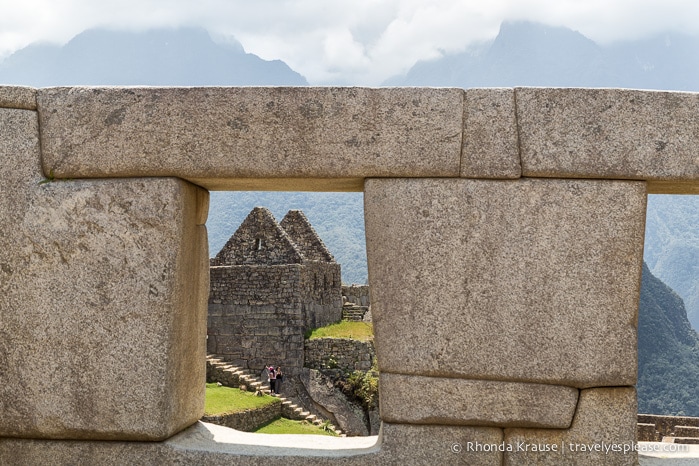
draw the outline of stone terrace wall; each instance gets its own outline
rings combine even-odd
[[[305,331],[304,304],[300,298],[301,274],[302,266],[293,264],[274,266],[244,266],[210,267],[211,290],[209,299],[207,352],[223,356],[234,365],[261,371],[265,364],[282,365],[289,375],[295,375],[303,366],[303,335]]]
[[[249,432],[253,432],[263,425],[282,416],[282,404],[280,399],[276,402],[260,408],[246,410],[241,412],[212,416],[203,416],[202,421],[216,424],[232,428],[240,431]]]
[[[373,343],[343,338],[318,338],[305,341],[305,367],[316,369],[339,369],[349,372],[356,370],[360,370],[365,371],[370,369],[375,356],[375,352]]]
[[[369,285],[361,285],[354,284],[350,285],[342,285],[342,296],[346,298],[346,302],[354,303],[360,306],[370,306],[370,300]]]

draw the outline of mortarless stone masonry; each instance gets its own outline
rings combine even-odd
[[[351,372],[355,370],[367,371],[371,368],[375,353],[373,343],[370,341],[365,342],[346,338],[318,338],[305,341],[305,367],[322,370],[325,369],[339,369],[346,372]]]
[[[304,364],[304,333],[309,329],[326,325],[341,320],[341,290],[340,267],[300,211],[290,211],[279,225],[268,209],[257,207],[248,216],[215,258],[211,259],[207,350],[236,365],[261,371],[265,364],[281,365],[288,377],[298,375]]]
[[[0,291],[0,464],[265,464],[282,461],[285,465],[434,464],[637,464],[636,452],[604,456],[569,451],[565,459],[545,452],[525,455],[468,449],[468,442],[492,445],[515,442],[632,443],[635,439],[636,325],[646,193],[699,194],[699,94],[608,89],[254,88],[21,88],[0,86]],[[410,423],[430,406],[417,397],[396,397],[394,407],[387,406],[378,440],[262,437],[195,422],[203,411],[206,298],[206,193],[205,189],[365,191],[367,247],[377,358],[383,373],[399,374],[398,383],[414,384],[433,376],[448,391],[451,380],[486,380],[490,386],[560,385],[580,389],[570,428],[477,427],[456,412],[446,421],[419,416],[420,425]],[[278,256],[281,266],[303,266],[302,248],[289,248]],[[491,408],[481,405],[482,422],[496,421],[502,401],[494,391]],[[535,408],[515,391],[510,393],[529,416]],[[431,400],[441,411],[450,405],[447,397]],[[322,288],[319,272],[304,279]],[[305,310],[289,319],[307,323]],[[83,390],[85,383],[108,390]],[[38,185],[48,175],[56,182]],[[538,415],[529,423],[543,425]]]

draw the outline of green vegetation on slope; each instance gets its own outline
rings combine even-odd
[[[234,388],[223,386],[219,386],[215,383],[206,383],[205,415],[219,415],[243,411],[262,407],[270,404],[282,402],[279,399],[268,395],[258,396],[251,392],[243,391],[238,388]]]
[[[364,341],[368,341],[373,339],[373,327],[371,323],[363,322],[342,321],[323,327],[314,329],[306,335],[306,339],[327,338],[346,338]]]
[[[305,421],[297,421],[284,418],[279,418],[266,424],[255,431],[256,433],[277,434],[313,434],[318,435],[337,436],[334,432],[325,429],[324,426],[317,426]]]
[[[638,342],[638,366],[639,372],[637,385],[638,397],[638,409],[640,413],[676,415],[699,416],[699,336],[690,326],[682,300],[674,291],[654,276],[644,262],[639,311]]]
[[[646,222],[646,234],[644,248],[644,258],[651,272],[671,288],[683,299],[688,318],[695,329],[699,329],[699,227],[699,195],[649,195]]]

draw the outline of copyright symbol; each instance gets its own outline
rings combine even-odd
[[[462,450],[462,445],[459,443],[453,443],[450,448],[453,453],[460,453]]]

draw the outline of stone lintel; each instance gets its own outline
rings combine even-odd
[[[464,130],[460,176],[466,178],[505,179],[512,179],[521,177],[521,169],[516,119],[514,90],[510,88],[495,88],[491,89],[469,89],[465,91],[464,106]]]
[[[283,178],[356,180],[371,176],[459,176],[463,114],[463,89],[429,88],[248,87],[218,88],[95,88],[74,87],[39,89],[38,94],[44,170],[64,178],[175,176],[193,181],[208,189],[232,189],[226,180]]]
[[[523,177],[631,179],[665,182],[685,182],[675,187],[697,190],[699,182],[699,126],[695,123],[699,117],[699,93],[650,91],[615,89],[515,88]]]
[[[36,99],[36,94],[37,92],[35,88],[23,86],[6,86],[0,85],[0,108],[7,108],[31,110],[36,110],[37,106]]]
[[[528,427],[569,428],[572,421],[578,398],[578,389],[564,386],[497,381],[415,376],[382,372],[380,376],[380,399],[381,419],[386,422],[418,424],[461,425],[501,427]]]
[[[523,179],[516,180],[420,179],[367,179],[364,199],[373,320],[380,371],[426,376],[541,383],[578,387],[632,385],[637,380],[636,327],[645,221],[645,183],[630,181]]]

